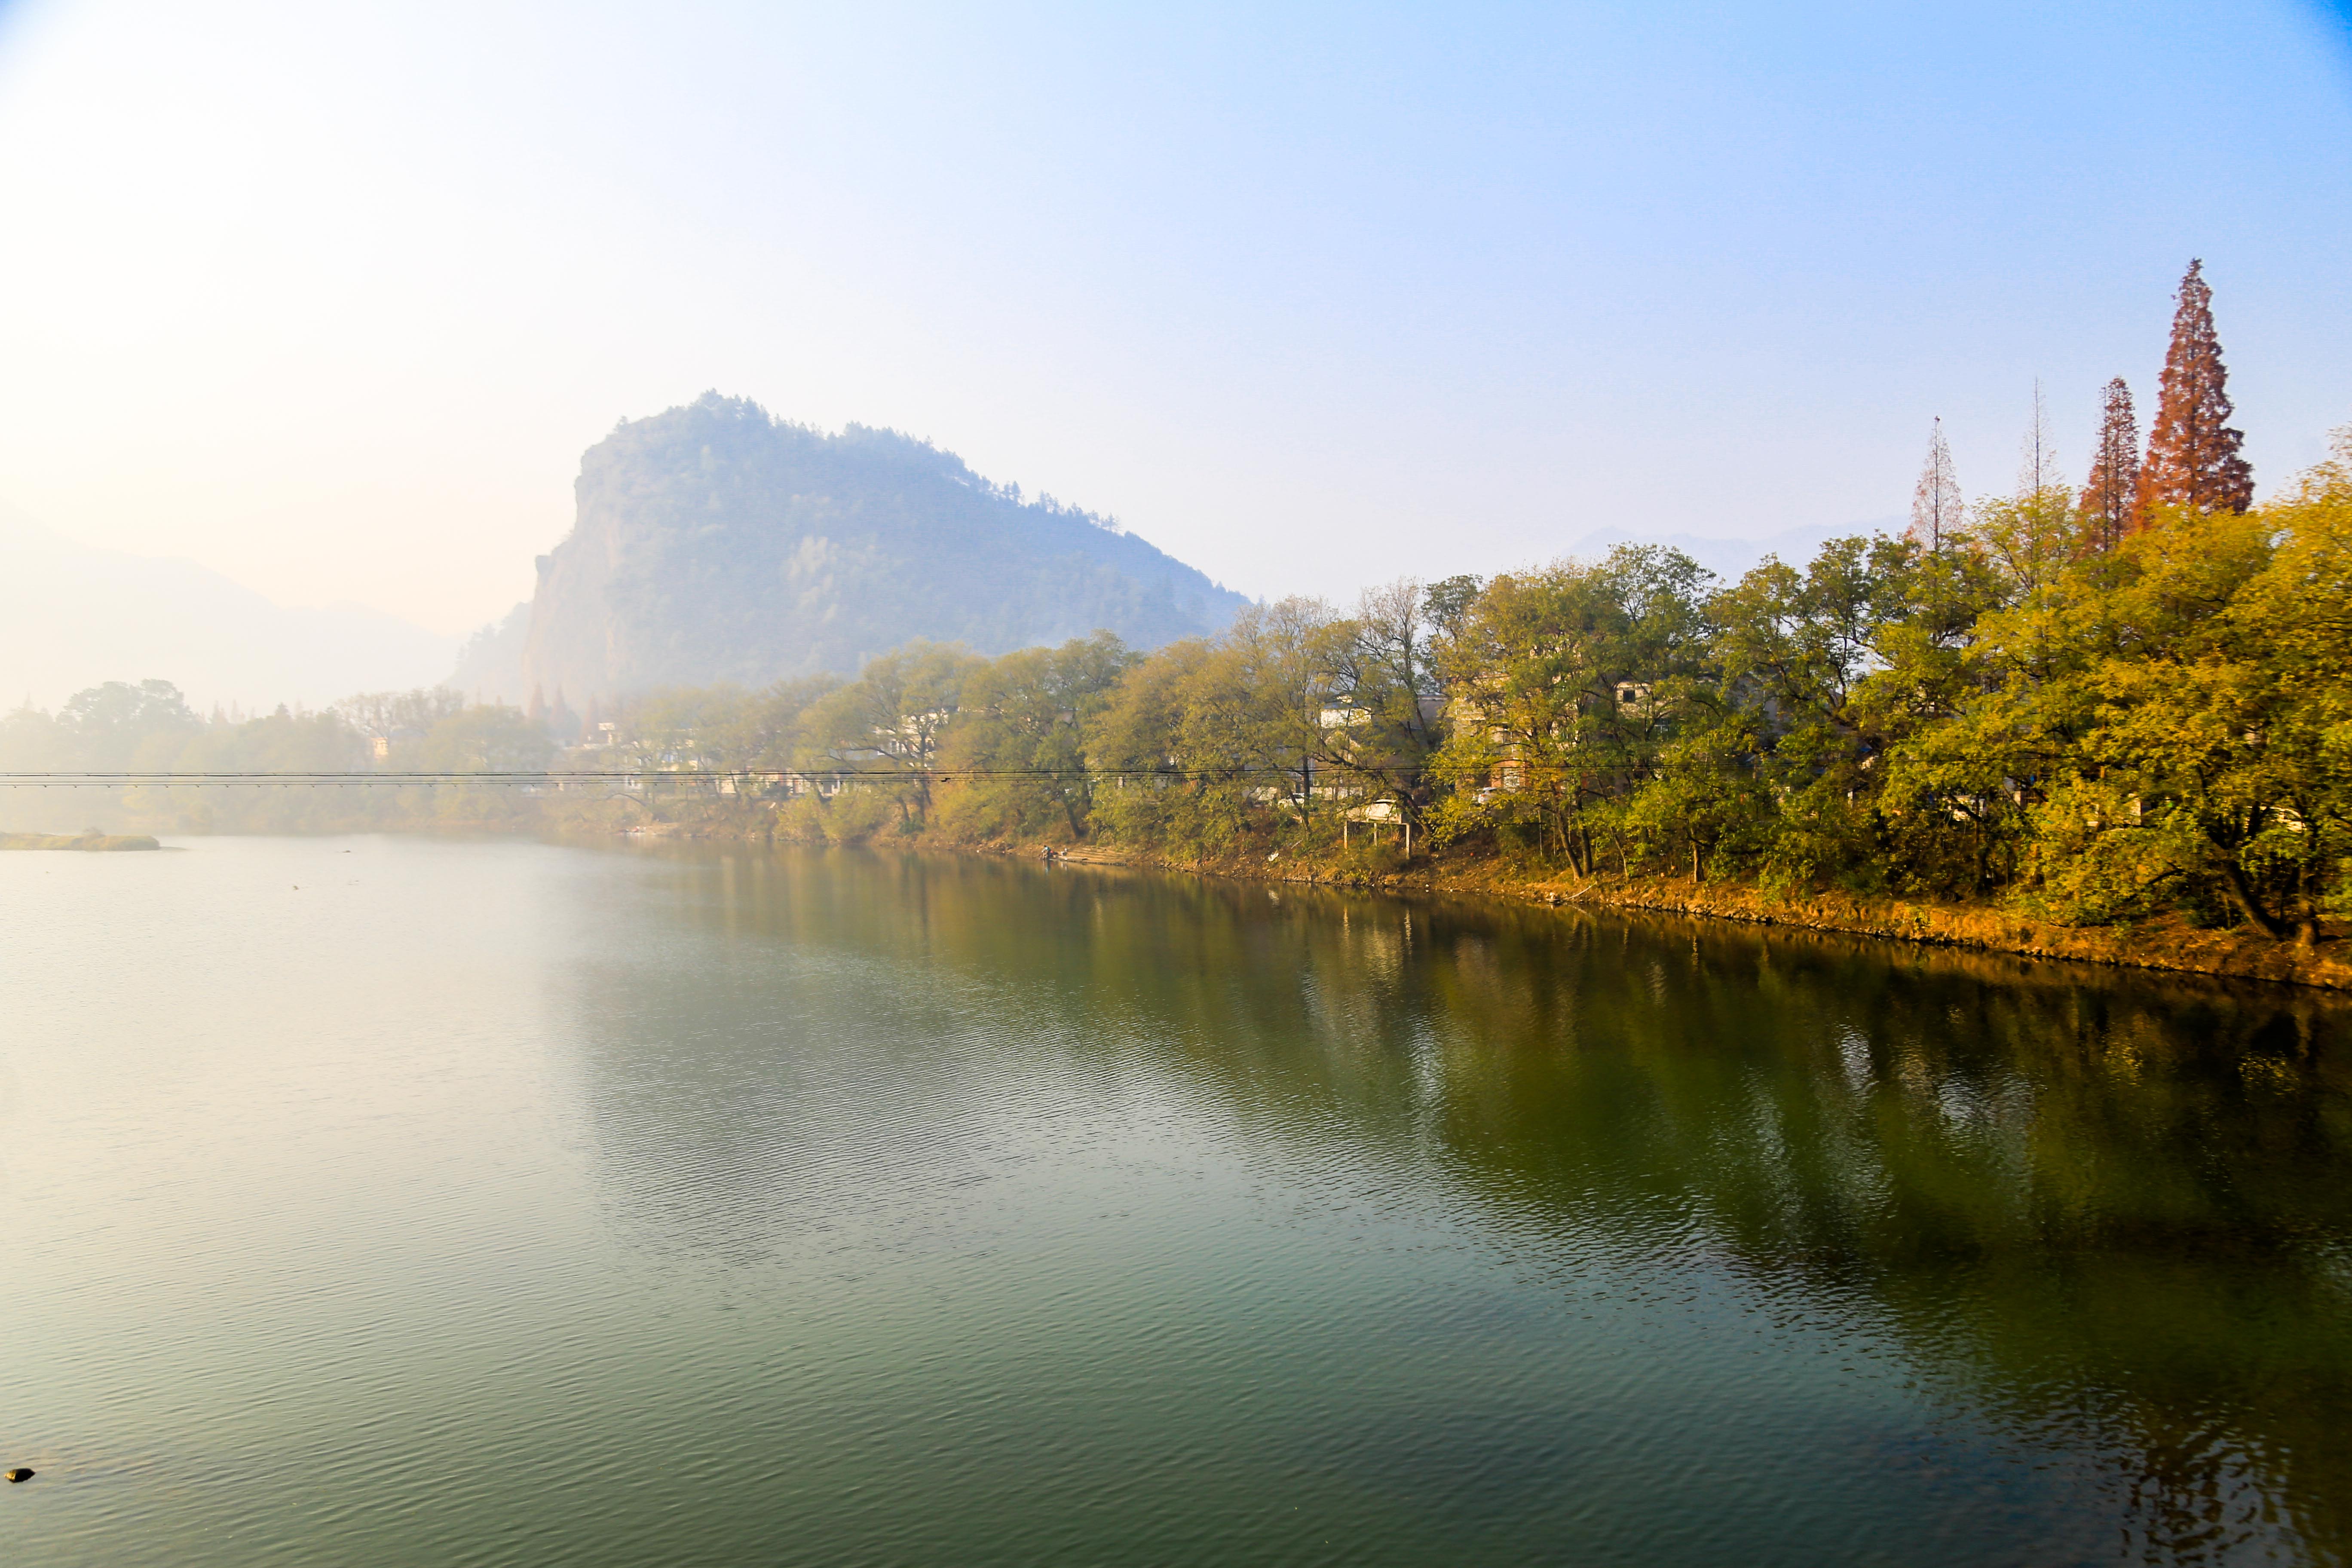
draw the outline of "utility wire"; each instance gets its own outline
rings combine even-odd
[[[224,771],[189,772],[0,771],[0,787],[339,786],[404,786],[481,783],[517,785],[585,784],[695,784],[725,780],[767,783],[799,781],[814,784],[946,782],[981,778],[1070,779],[1076,777],[1223,781],[1252,777],[1296,778],[1305,770],[1300,766],[1240,765],[1223,768],[1125,770],[968,768],[793,770],[757,769],[664,771],[621,773],[461,770],[433,772]],[[1318,772],[1384,775],[1396,770],[1324,763],[1314,765]]]

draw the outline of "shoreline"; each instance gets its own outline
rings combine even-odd
[[[2065,927],[1996,908],[1823,893],[1780,899],[1749,885],[1666,879],[1618,882],[1598,878],[1580,881],[1517,876],[1496,864],[1370,874],[1244,859],[1183,861],[1105,846],[926,846],[981,853],[1173,871],[1198,876],[1385,891],[1496,898],[1552,907],[1609,908],[1906,942],[1922,946],[2338,991],[2352,991],[2352,941],[2333,933],[2312,949],[2229,931],[2201,930],[2175,921],[2112,927]]]
[[[1113,845],[957,841],[924,835],[902,842],[911,849],[1182,873],[1202,878],[1385,892],[1486,898],[1558,908],[1613,909],[1913,944],[1921,947],[2293,986],[2338,993],[2352,992],[2352,933],[2337,921],[2311,947],[2231,930],[2198,929],[2176,919],[2105,927],[2066,927],[2000,908],[1829,892],[1778,896],[1748,883],[1528,875],[1498,861],[1423,852],[1402,869],[1376,869],[1247,855],[1187,859]],[[390,831],[524,833],[571,838],[804,844],[806,839],[740,819],[730,821],[547,824],[499,823],[411,825]],[[148,836],[4,834],[0,850],[137,850],[161,847]],[[867,847],[892,847],[878,837]]]
[[[1401,870],[1365,870],[1314,862],[1238,856],[1188,860],[1112,845],[952,841],[926,836],[908,841],[908,848],[1176,872],[1206,878],[1393,892],[1489,898],[1549,906],[1623,910],[1907,943],[1924,947],[2352,993],[2352,935],[2338,923],[2311,948],[2233,930],[2199,929],[2177,919],[2105,927],[2066,927],[2000,908],[1829,892],[1779,897],[1748,883],[1695,883],[1686,879],[1572,879],[1523,875],[1495,860],[1452,863],[1426,851]],[[729,830],[715,824],[662,823],[623,831],[633,838],[756,838],[781,844],[803,842],[788,835]]]

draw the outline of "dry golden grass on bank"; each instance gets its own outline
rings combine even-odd
[[[1419,853],[1401,866],[1393,854],[1332,860],[1257,851],[1189,859],[1108,843],[968,842],[929,831],[908,836],[875,832],[862,819],[856,836],[824,833],[812,814],[782,816],[739,808],[706,811],[691,821],[628,821],[618,829],[631,837],[891,847],[1151,868],[1223,878],[1400,892],[1467,894],[1558,905],[1634,910],[2042,958],[2352,991],[2352,936],[2339,921],[2326,923],[2315,944],[2273,941],[2247,928],[2201,929],[2176,917],[2116,925],[2072,927],[2034,920],[2014,910],[1832,892],[1785,894],[1732,881],[1696,883],[1687,879],[1599,877],[1581,880],[1524,870],[1503,860],[1449,850]]]
[[[1402,872],[1370,875],[1300,861],[1246,857],[1182,862],[1105,846],[1053,847],[1055,858],[1079,863],[1145,866],[1221,877],[1359,887],[1397,892],[1435,892],[1498,897],[1563,906],[1619,908],[2074,962],[2352,990],[2352,942],[2340,924],[2327,924],[2315,945],[2273,941],[2251,931],[2200,929],[2176,919],[2105,927],[2068,927],[2031,920],[2012,910],[1824,892],[1787,897],[1748,885],[1658,879],[1572,880],[1522,876],[1503,863],[1420,855]],[[1046,847],[997,847],[1003,852],[1044,856]]]

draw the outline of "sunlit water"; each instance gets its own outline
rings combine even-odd
[[[0,1555],[12,1564],[625,1563],[2009,1563],[2342,1561],[2352,1479],[2352,1089],[2344,1012],[2320,999],[1694,925],[1352,897],[985,860],[373,839],[190,841],[176,854],[0,856],[0,1459],[40,1473],[0,1492]]]

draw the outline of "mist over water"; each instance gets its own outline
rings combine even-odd
[[[52,1564],[380,1563],[2336,1563],[2352,1548],[2352,1092],[2342,1006],[2314,996],[1686,925],[947,858],[371,838],[192,840],[173,855],[1,857],[0,1316],[0,1460],[41,1472],[0,1498],[11,1560]]]

